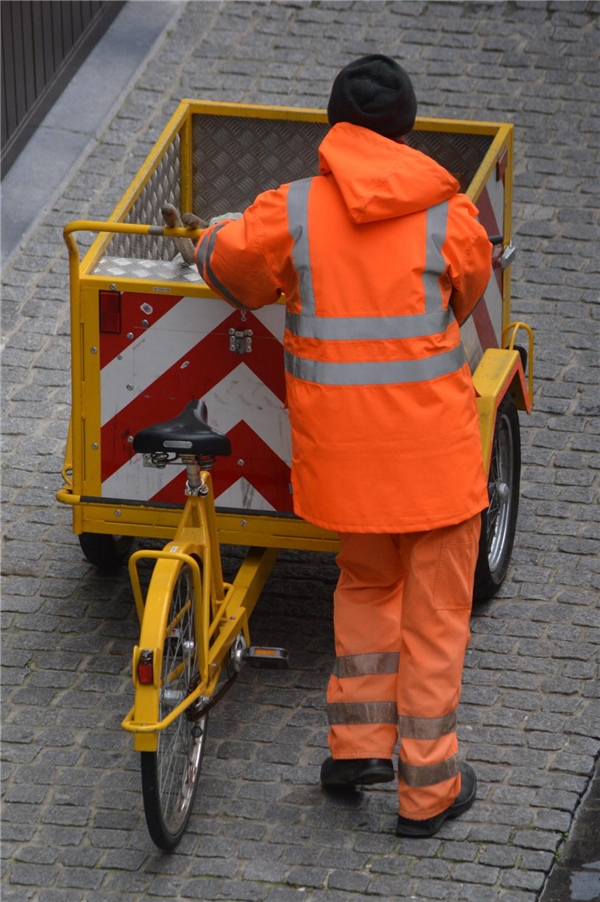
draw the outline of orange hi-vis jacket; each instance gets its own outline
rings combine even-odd
[[[423,153],[350,123],[338,123],[328,132],[319,149],[320,175],[263,192],[238,220],[218,223],[203,233],[195,253],[200,274],[217,293],[237,307],[252,310],[277,301],[284,293],[287,311],[284,343],[288,403],[292,431],[294,512],[311,523],[340,532],[400,533],[426,530],[462,522],[488,506],[487,487],[483,469],[475,392],[460,340],[459,326],[482,296],[490,275],[491,247],[471,200],[458,193],[458,183],[447,171]]]

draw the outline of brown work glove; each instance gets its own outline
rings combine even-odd
[[[166,204],[162,207],[161,211],[165,225],[170,228],[181,228],[185,227],[190,229],[205,228],[207,223],[199,217],[192,213],[187,213],[180,216],[179,210],[173,204]],[[195,247],[194,243],[191,239],[183,238],[173,238],[176,247],[186,264],[194,265],[194,255]]]

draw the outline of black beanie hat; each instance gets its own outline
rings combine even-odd
[[[413,128],[417,110],[417,102],[411,81],[404,69],[389,57],[378,53],[357,59],[342,69],[335,78],[328,105],[328,119],[331,125],[341,122],[349,122],[372,130],[386,137],[397,137],[407,133]]]

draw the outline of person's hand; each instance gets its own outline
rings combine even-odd
[[[212,226],[219,222],[226,220],[237,220],[242,217],[243,214],[239,212],[230,212],[210,218],[208,225]]]
[[[198,228],[202,220],[192,214],[186,214],[182,217],[177,207],[172,204],[165,204],[161,209],[162,216],[165,224],[168,228],[182,228],[185,223],[188,228]],[[173,238],[173,240],[177,250],[186,264],[192,266],[194,265],[194,244],[192,240],[188,238]],[[189,224],[189,217],[192,217],[193,225]]]
[[[207,227],[206,221],[202,219],[198,216],[192,213],[184,213],[181,217],[182,222],[185,227],[191,230],[196,229],[203,229]]]

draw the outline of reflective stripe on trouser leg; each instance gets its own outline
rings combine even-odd
[[[402,590],[402,572],[396,547],[391,536],[368,534],[342,534],[340,538],[341,549],[337,559],[341,572],[334,598],[334,618],[336,649],[336,659],[327,692],[328,712],[330,724],[329,745],[334,758],[392,758],[397,738],[397,708],[396,704],[400,613]]]
[[[458,746],[455,729],[465,651],[470,637],[469,626],[474,572],[478,551],[480,515],[460,524],[427,532],[400,535],[398,539],[406,574],[403,598],[398,688],[399,731],[401,742],[399,756],[399,809],[403,816],[416,819],[426,819],[439,813],[452,804],[460,789],[458,766]]]

